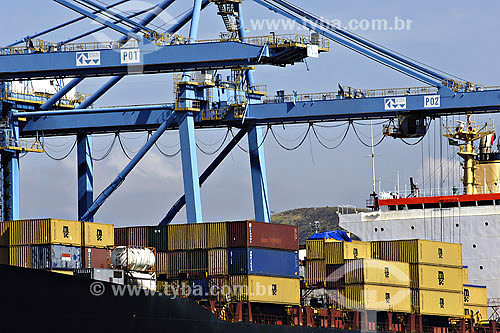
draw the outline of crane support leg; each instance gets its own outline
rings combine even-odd
[[[80,220],[87,211],[92,206],[93,200],[93,172],[92,149],[92,135],[77,135],[77,159],[78,181],[78,219]],[[93,216],[88,220],[93,223]]]
[[[239,131],[220,153],[212,162],[202,174],[199,178],[200,188],[203,184],[222,162],[236,146],[247,133],[248,132],[247,128],[244,128]],[[173,205],[159,225],[168,225],[174,218],[179,211],[183,208],[186,203],[186,196],[184,195],[178,199],[176,203]]]
[[[20,177],[19,156],[19,152],[1,151],[2,185],[2,200],[1,204],[2,218],[3,221],[20,219]],[[17,122],[16,122],[11,125],[12,135],[15,140],[19,140],[19,130]]]
[[[186,215],[188,223],[196,223],[203,222],[202,214],[201,195],[199,177],[196,141],[194,123],[194,116],[190,113],[186,113],[179,126],[179,130],[181,151],[182,166],[184,186],[186,205]]]
[[[146,143],[118,175],[114,180],[97,198],[81,219],[83,221],[90,221],[101,206],[124,181],[133,169],[141,160],[157,141],[166,130],[177,118],[177,114],[173,112],[166,117],[164,121],[157,130]]]
[[[256,126],[251,129],[248,135],[250,160],[252,184],[255,216],[255,220],[262,222],[270,222],[269,197],[268,190],[267,175],[265,159],[265,154],[263,140],[262,128]]]

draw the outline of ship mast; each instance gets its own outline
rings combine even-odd
[[[476,126],[475,118],[468,113],[466,122],[458,121],[458,125],[455,127],[449,126],[445,126],[446,133],[442,136],[452,139],[461,141],[464,143],[459,145],[459,150],[458,155],[465,160],[463,167],[464,171],[463,182],[464,190],[465,194],[477,194],[476,184],[474,178],[474,165],[475,163],[474,158],[477,154],[473,145],[474,141],[478,140],[491,134],[495,133],[494,127],[492,123],[490,124],[486,123],[481,127]]]

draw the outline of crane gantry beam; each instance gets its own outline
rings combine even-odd
[[[297,96],[295,101],[293,96],[271,98],[265,103],[249,104],[244,122],[230,114],[224,119],[216,121],[204,121],[200,112],[195,117],[196,128],[219,127],[242,127],[252,125],[270,125],[288,123],[306,123],[328,121],[339,121],[367,119],[392,119],[402,114],[419,115],[427,117],[494,112],[500,112],[500,87],[491,90],[457,93],[452,93],[447,96],[442,96],[430,89],[428,94],[408,95],[398,95],[383,97],[371,97],[347,98],[337,93],[309,94]],[[20,124],[20,137],[31,137],[43,132],[45,136],[59,135],[71,135],[79,133],[109,133],[151,130],[159,126],[164,112],[168,112],[169,105],[159,105],[155,106],[144,106],[75,110],[30,112],[14,112],[14,117],[27,119]],[[173,122],[170,128],[177,128],[178,124]],[[432,105],[428,98],[433,98]]]
[[[203,70],[225,69],[241,66],[263,65],[267,64],[280,66],[297,62],[307,57],[306,51],[299,53],[297,57],[284,61],[275,58],[280,55],[284,48],[270,48],[266,45],[259,45],[230,41],[217,41],[203,43],[170,45],[164,47],[135,45],[135,47],[125,47],[119,43],[100,43],[97,48],[95,43],[83,44],[75,47],[73,52],[68,50],[72,45],[62,46],[68,51],[39,53],[13,54],[0,56],[0,80],[39,79],[70,77],[93,77],[117,75],[151,74]],[[291,47],[287,50],[303,50],[303,48]]]

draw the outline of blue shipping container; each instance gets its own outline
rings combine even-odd
[[[198,279],[196,280],[192,280],[190,283],[190,297],[196,299],[206,299],[209,295],[210,290],[209,289],[208,280],[204,279]]]
[[[80,247],[67,246],[61,245],[33,245],[31,248],[31,258],[32,268],[39,269],[77,269],[82,267],[81,252]]]
[[[298,251],[288,251],[260,248],[230,248],[228,254],[229,268],[229,274],[234,275],[244,274],[272,276],[299,278],[299,266]]]

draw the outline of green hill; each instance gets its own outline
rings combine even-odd
[[[315,221],[319,221],[319,232],[335,230],[343,230],[339,225],[339,212],[347,213],[351,214],[356,212],[369,211],[366,209],[360,209],[341,207],[317,207],[315,208],[303,208],[295,209],[273,214],[271,218],[273,223],[293,225],[299,226],[299,240],[300,244],[304,244],[307,238],[315,233]]]

